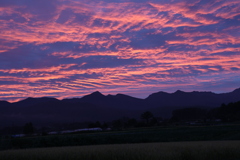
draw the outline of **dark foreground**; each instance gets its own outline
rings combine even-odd
[[[1,160],[27,160],[25,159],[44,160],[48,159],[55,160],[108,160],[160,160],[225,160],[240,160],[240,141],[199,141],[197,142],[170,142],[150,143],[128,144],[102,145],[87,146],[69,147],[64,147],[46,148],[36,149],[16,150],[0,151]]]
[[[231,125],[207,126],[185,126],[178,127],[174,126],[168,127],[157,127],[145,128],[131,129],[120,131],[97,132],[87,133],[68,134],[58,135],[36,136],[31,137],[13,138],[9,136],[7,137],[0,137],[0,150],[18,149],[35,148],[55,147],[76,146],[94,145],[113,144],[143,143],[164,142],[171,142],[194,141],[215,141],[240,140],[240,124],[233,124]]]

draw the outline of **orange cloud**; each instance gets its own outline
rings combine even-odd
[[[239,80],[240,69],[239,60],[240,45],[239,29],[237,25],[239,12],[239,1],[235,0],[225,1],[211,1],[201,4],[201,0],[189,2],[182,1],[178,2],[170,1],[165,3],[161,2],[141,3],[130,2],[80,1],[73,1],[69,0],[68,3],[59,2],[49,19],[39,18],[37,13],[28,11],[26,6],[20,6],[0,7],[0,16],[5,17],[0,20],[0,73],[1,98],[17,100],[21,97],[39,97],[48,95],[62,98],[80,96],[96,90],[106,93],[115,93],[120,92],[133,94],[137,92],[141,93],[145,90],[147,92],[161,90],[172,90],[196,86],[200,88],[206,84],[215,84]],[[45,66],[30,67],[37,61],[40,65],[43,59],[51,61]],[[21,50],[21,46],[29,45],[29,50]],[[105,61],[100,61],[105,58],[110,58]],[[18,62],[17,57],[23,58]],[[16,17],[23,19],[19,21]]]

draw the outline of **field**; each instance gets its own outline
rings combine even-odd
[[[200,141],[198,142],[170,142],[150,143],[128,144],[102,145],[87,146],[65,147],[44,148],[36,149],[12,150],[4,151],[0,151],[0,160],[24,160],[28,159],[41,160],[79,160],[133,160],[240,160],[240,141]]]
[[[56,135],[41,136],[31,137],[15,138],[7,137],[0,137],[0,150],[16,149],[37,148],[55,147],[78,146],[92,145],[113,144],[143,143],[164,142],[192,141],[212,141],[235,140],[240,140],[240,124],[235,125],[207,126],[182,126],[178,127],[174,126],[168,127],[161,127],[143,128],[131,129],[120,131],[99,132],[87,133]]]
[[[240,125],[238,124],[230,125],[208,126],[181,126],[142,128],[138,128],[119,131],[99,132],[71,134],[28,137],[18,138],[4,137],[0,137],[0,160],[24,160],[28,159],[41,160],[67,160],[71,159],[78,160],[78,159],[85,160],[154,160],[240,160]]]

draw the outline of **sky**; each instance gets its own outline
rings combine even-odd
[[[59,99],[78,97],[98,91],[104,94],[114,94],[121,93],[140,98],[146,98],[149,94],[160,91],[172,93],[178,90],[189,91],[211,91],[217,93],[230,92],[240,87],[240,0],[234,0],[40,0],[0,0],[0,99],[12,102],[29,97],[55,97]]]

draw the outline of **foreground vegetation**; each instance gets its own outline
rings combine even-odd
[[[208,126],[180,126],[156,127],[138,128],[119,131],[98,132],[86,133],[51,135],[43,136],[14,138],[12,137],[0,137],[0,150],[16,149],[35,148],[55,147],[72,146],[96,145],[107,144],[117,144],[138,143],[161,142],[167,142],[190,141],[208,141],[231,140],[240,140],[240,125],[238,124],[230,125]]]
[[[200,142],[174,142],[135,144],[126,144],[104,145],[87,146],[50,148],[34,149],[20,150],[16,150],[0,151],[1,160],[24,160],[28,159],[41,160],[66,160],[72,159],[76,160],[80,159],[87,160],[121,160],[125,159],[130,160],[188,160],[240,160],[240,141],[210,141],[206,142],[202,141]]]

